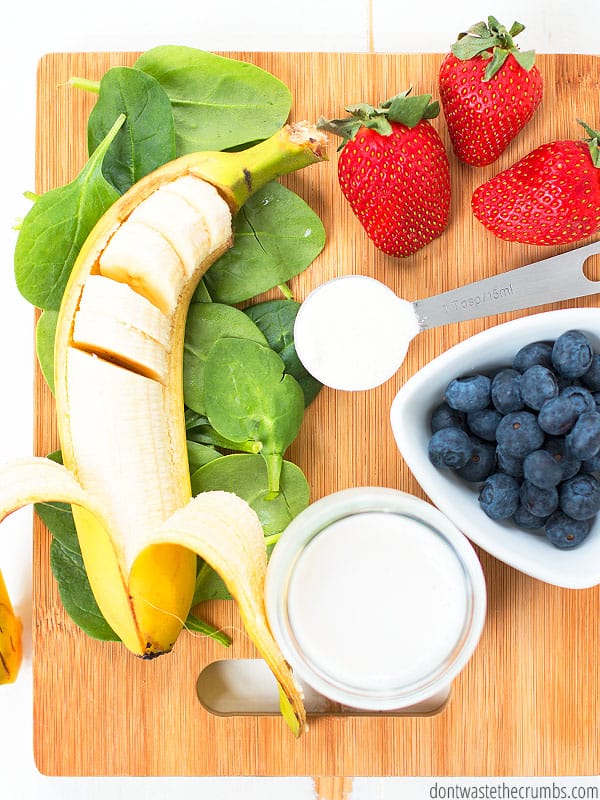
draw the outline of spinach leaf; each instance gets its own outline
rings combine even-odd
[[[116,118],[122,113],[126,115],[126,120],[108,149],[102,165],[103,174],[121,195],[146,174],[176,157],[174,124],[170,101],[160,84],[150,75],[130,67],[113,67],[102,77],[99,89],[99,97],[88,118],[88,148],[90,153],[94,152],[106,135]]]
[[[220,629],[209,623],[202,620],[193,614],[191,612],[186,619],[185,628],[193,632],[199,633],[214,639],[224,646],[229,647],[232,642],[231,638]]]
[[[304,395],[296,380],[290,375],[284,374],[285,366],[281,358],[267,346],[248,340],[227,337],[216,341],[209,352],[204,369],[204,403],[211,426],[221,435],[234,442],[256,441],[261,445],[260,454],[266,461],[269,495],[274,498],[279,490],[279,480],[283,456],[287,448],[297,436],[304,412]]]
[[[37,357],[43,375],[52,393],[54,393],[54,345],[58,316],[58,312],[54,310],[48,309],[41,313],[36,326],[36,335],[35,340]]]
[[[247,502],[258,515],[266,537],[275,537],[283,531],[296,515],[308,506],[310,490],[306,479],[301,469],[290,461],[283,461],[280,479],[280,491],[277,497],[271,500],[267,499],[269,492],[266,464],[260,455],[244,454],[233,454],[223,456],[204,465],[192,474],[192,493],[195,495],[201,492],[219,490],[233,492]]]
[[[283,461],[280,479],[280,494],[274,499],[268,500],[269,492],[267,470],[263,459],[257,455],[234,454],[221,457],[202,467],[192,475],[192,490],[195,495],[202,491],[220,490],[233,492],[248,502],[258,515],[266,537],[266,542],[272,541],[281,534],[294,517],[307,507],[309,500],[309,487],[303,473],[294,463]],[[210,599],[227,599],[230,595],[222,580],[204,561],[197,574],[194,604]]]
[[[204,279],[201,279],[198,284],[196,288],[192,297],[192,303],[208,303],[212,301],[212,299],[209,294]]]
[[[251,318],[265,336],[270,347],[278,353],[284,362],[286,371],[298,381],[304,393],[305,408],[311,403],[322,388],[322,384],[307,372],[297,355],[294,343],[294,323],[301,304],[292,300],[272,300],[253,305],[245,309],[245,313]]]
[[[208,291],[213,300],[224,303],[237,303],[284,283],[305,270],[322,250],[325,243],[325,233],[323,223],[311,208],[297,195],[276,181],[269,183],[248,200],[234,218],[234,246],[213,264],[204,277]]]
[[[24,218],[16,244],[14,259],[16,284],[21,294],[31,303],[41,308],[58,309],[73,265],[85,240],[95,224],[102,215],[119,197],[118,193],[102,174],[102,163],[108,149],[126,118],[121,115],[75,179],[67,185],[48,191],[39,198]]]
[[[281,81],[269,73],[249,63],[231,59],[189,47],[168,45],[153,48],[142,54],[135,64],[136,68],[152,76],[159,82],[170,98],[173,110],[178,155],[204,150],[226,150],[267,138],[277,131],[286,121],[291,105],[291,92]]]
[[[221,457],[221,455],[214,447],[199,443],[189,439],[186,443],[187,447],[188,462],[190,474],[194,473],[201,467],[213,460]]]
[[[53,575],[57,581],[61,602],[72,620],[87,634],[93,638],[109,641],[120,641],[102,615],[91,590],[83,562],[70,506],[59,503],[35,504],[35,510],[52,534],[53,538],[50,548],[50,562]]]
[[[226,336],[249,339],[264,344],[268,343],[257,326],[240,310],[231,306],[217,303],[192,303],[189,308],[186,324],[184,347],[183,378],[184,386],[184,399],[187,406],[200,414],[204,414],[204,366],[209,352],[215,341]]]

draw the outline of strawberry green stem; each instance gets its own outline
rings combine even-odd
[[[350,115],[345,118],[328,120],[322,117],[318,120],[317,127],[339,136],[343,139],[342,147],[348,141],[352,139],[362,127],[373,129],[382,135],[389,135],[392,131],[391,123],[395,122],[413,129],[421,120],[435,118],[439,113],[440,109],[439,102],[431,100],[431,94],[415,96],[410,96],[411,88],[382,103],[377,107],[364,103],[346,107]]]
[[[535,54],[533,50],[521,52],[514,43],[514,37],[523,31],[526,27],[521,23],[515,21],[509,30],[493,16],[488,16],[487,24],[482,21],[473,25],[465,32],[459,34],[457,40],[451,47],[452,53],[461,60],[469,60],[478,56],[490,60],[485,72],[484,80],[489,81],[499,72],[509,55],[513,56],[520,66],[528,72],[534,66]]]

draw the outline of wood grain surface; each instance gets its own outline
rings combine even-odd
[[[74,626],[62,609],[48,563],[49,534],[36,520],[34,566],[34,753],[40,771],[53,775],[195,775],[314,776],[587,775],[600,773],[598,656],[600,643],[600,587],[581,591],[562,590],[527,577],[480,552],[489,591],[488,615],[482,640],[471,662],[454,683],[451,701],[434,717],[324,717],[312,720],[308,734],[296,742],[278,717],[215,718],[201,707],[195,696],[196,677],[207,663],[225,657],[255,657],[232,602],[212,603],[204,612],[206,617],[233,632],[234,644],[228,651],[210,641],[184,631],[173,653],[150,662],[138,660],[119,645],[91,641]],[[470,214],[470,196],[476,185],[545,140],[581,137],[577,117],[599,126],[600,61],[592,56],[538,56],[545,82],[545,98],[533,121],[494,167],[476,170],[451,159],[453,194],[450,226],[443,236],[408,260],[393,260],[374,250],[341,196],[336,180],[336,143],[332,143],[330,160],[285,180],[322,216],[329,237],[325,250],[309,270],[292,284],[298,300],[316,285],[339,274],[360,273],[377,277],[407,299],[413,300],[546,257],[562,249],[505,244],[486,232]],[[314,499],[349,486],[374,485],[396,487],[424,496],[396,450],[388,420],[391,401],[403,382],[430,359],[477,331],[528,312],[519,312],[425,332],[412,343],[409,356],[399,374],[375,391],[352,394],[324,390],[309,410],[289,456],[306,471]],[[438,55],[235,53],[278,75],[293,91],[292,119],[339,116],[349,102],[380,101],[412,85],[415,93],[436,92]],[[86,159],[86,120],[95,98],[66,84],[72,74],[98,80],[110,66],[134,63],[135,53],[48,54],[40,63],[38,79],[37,188],[40,192],[72,180]],[[52,399],[38,373],[35,387],[37,452],[44,455],[57,445]],[[553,306],[597,305],[597,297]],[[433,121],[449,148],[444,120]],[[323,783],[323,794],[336,788]]]

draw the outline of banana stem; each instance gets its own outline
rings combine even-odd
[[[205,153],[193,154],[188,157],[190,171],[220,188],[234,213],[244,204],[249,197],[270,181],[319,161],[326,160],[327,139],[325,134],[307,121],[284,126],[271,137],[246,150],[224,153]]]

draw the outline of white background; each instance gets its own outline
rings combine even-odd
[[[3,4],[1,28],[4,38],[0,50],[1,112],[0,234],[0,463],[32,452],[32,379],[33,371],[32,310],[13,287],[12,258],[16,235],[11,226],[30,208],[21,193],[34,188],[35,81],[37,61],[45,52],[79,50],[144,50],[159,44],[185,44],[209,50],[301,50],[445,52],[458,31],[491,13],[508,25],[516,18],[528,27],[519,39],[523,49],[534,48],[539,52],[574,52],[600,54],[600,35],[595,0],[523,0],[519,2],[496,1],[491,5],[474,2],[370,0],[215,0],[160,0],[103,0],[99,3],[54,0],[41,4],[20,1]],[[0,797],[12,800],[95,798],[199,798],[227,800],[243,792],[247,798],[302,800],[316,796],[311,779],[49,779],[38,774],[32,758],[31,603],[31,511],[22,511],[5,522],[0,530],[0,561],[13,601],[25,624],[25,662],[17,684],[0,688]],[[407,779],[356,779],[352,793],[354,800],[428,797],[430,782]],[[597,119],[587,121],[596,128],[600,126],[600,91]],[[340,95],[340,110],[347,98]]]

